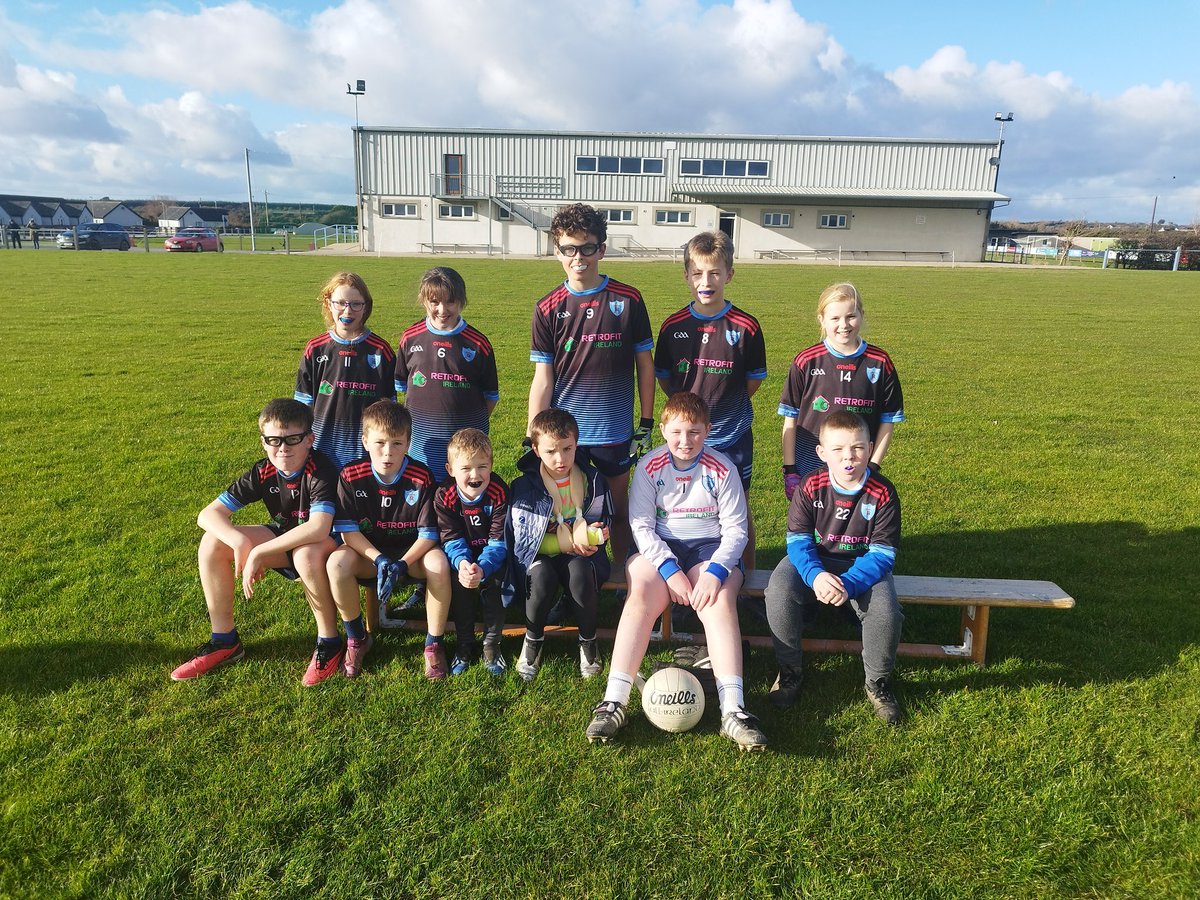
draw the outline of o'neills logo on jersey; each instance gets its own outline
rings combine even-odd
[[[344,357],[357,357],[357,352],[353,350],[339,350],[337,355]]]

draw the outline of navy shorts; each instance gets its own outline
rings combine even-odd
[[[287,550],[286,555],[288,562],[288,566],[284,567],[274,568],[273,570],[290,581],[294,582],[299,580],[299,575],[293,564],[293,554],[291,550]],[[278,536],[284,533],[284,529],[273,523],[267,523],[265,526]]]
[[[626,473],[632,468],[634,461],[629,453],[629,442],[605,445],[579,446],[578,451],[583,454],[599,472],[607,478],[615,477]]]
[[[720,540],[716,539],[695,541],[690,541],[662,538],[662,539],[686,575],[691,569],[697,565],[711,560],[720,545]],[[744,572],[744,567],[740,558],[736,566],[739,570]],[[630,556],[637,555],[636,549]]]
[[[753,448],[754,442],[752,429],[747,429],[742,436],[726,447],[717,447],[716,449],[727,456],[738,470],[744,491],[748,494],[752,478],[753,464]]]

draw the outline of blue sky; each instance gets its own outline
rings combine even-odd
[[[345,82],[367,79],[360,120],[371,125],[884,136],[988,139],[996,137],[995,111],[1011,112],[999,185],[1014,201],[997,218],[1082,218],[1145,222],[1157,197],[1157,216],[1181,224],[1200,223],[1200,71],[1193,39],[1200,4],[1167,0],[1144,12],[1123,3],[1046,0],[1011,4],[828,2],[797,0],[594,0],[589,5],[529,0],[370,0],[267,2],[3,2],[0,12],[0,192],[79,197],[245,198],[244,149],[251,148],[257,198],[348,203],[353,194],[351,128],[354,110]]]

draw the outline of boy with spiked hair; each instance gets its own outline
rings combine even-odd
[[[302,681],[305,686],[315,686],[340,670],[343,654],[334,602],[326,572],[326,561],[335,545],[330,533],[335,510],[336,472],[327,458],[313,449],[312,414],[309,407],[290,398],[270,400],[257,419],[265,456],[199,513],[197,523],[204,531],[198,554],[200,576],[212,629],[210,639],[198,649],[194,658],[173,670],[171,678],[178,681],[193,679],[244,658],[244,649],[234,623],[235,578],[241,575],[244,595],[248,600],[269,568],[301,583],[317,624],[317,645]],[[265,505],[271,521],[264,525],[233,525],[232,514],[258,500]],[[342,618],[358,614],[347,608]]]
[[[493,579],[503,568],[508,555],[503,533],[508,510],[508,490],[503,480],[492,472],[493,450],[488,436],[476,428],[462,428],[449,441],[445,466],[451,478],[438,489],[434,503],[443,549],[449,561],[451,572],[451,604],[455,625],[457,650],[450,666],[450,675],[464,674],[475,653],[474,628],[476,608],[482,605],[484,627],[483,658],[485,667],[491,675],[503,676],[507,668],[500,646],[504,620],[504,607]]]
[[[787,554],[772,573],[766,592],[766,606],[779,672],[767,699],[783,710],[795,704],[801,686],[802,636],[808,615],[817,602],[833,606],[850,605],[862,625],[862,656],[866,677],[866,693],[877,716],[889,725],[898,725],[904,717],[890,685],[903,619],[892,576],[901,530],[900,501],[892,482],[868,467],[873,449],[868,423],[854,411],[838,410],[828,414],[821,425],[816,453],[826,465],[803,476],[790,501],[786,540]]]
[[[768,743],[755,717],[745,711],[741,637],[735,600],[743,580],[740,558],[746,542],[747,502],[736,470],[727,456],[704,446],[710,430],[708,405],[694,393],[682,392],[670,397],[660,416],[660,429],[666,443],[641,458],[631,482],[630,523],[637,550],[627,563],[628,596],[619,623],[604,700],[596,707],[586,733],[591,742],[609,742],[625,724],[630,693],[648,644],[653,623],[672,603],[693,608],[704,627],[721,706],[721,732],[743,750],[763,750]]]

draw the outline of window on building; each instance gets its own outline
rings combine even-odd
[[[502,205],[497,205],[497,219],[503,221],[507,221],[511,220],[512,216],[510,209]]]
[[[439,217],[452,219],[475,218],[475,208],[473,204],[439,204]]]
[[[792,214],[790,211],[764,211],[762,217],[762,223],[764,227],[777,228],[791,228]]]
[[[656,210],[655,215],[655,221],[657,225],[690,225],[692,221],[692,212],[688,210]]]
[[[631,208],[602,208],[598,211],[606,217],[607,222],[611,224],[628,224],[634,222],[634,210]]]
[[[839,229],[844,229],[849,228],[850,214],[845,212],[821,212],[819,218],[818,227],[822,228]]]
[[[382,215],[385,217],[418,218],[418,205],[415,203],[383,203],[381,207]]]
[[[719,158],[707,158],[703,159],[681,159],[680,164],[680,176],[737,178],[748,177],[767,177],[769,173],[769,162],[764,160],[727,159]]]
[[[576,157],[576,173],[651,175],[662,175],[664,171],[664,161],[660,158],[647,158],[631,156],[581,156]]]

